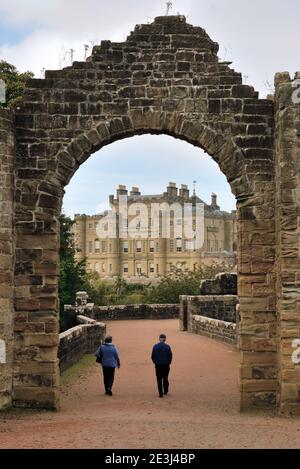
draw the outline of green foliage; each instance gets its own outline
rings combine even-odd
[[[0,61],[0,78],[5,82],[6,86],[6,103],[1,103],[0,106],[4,107],[13,108],[20,104],[22,100],[23,95],[27,80],[33,78],[34,74],[32,72],[28,71],[24,73],[19,73],[15,66],[5,61]]]
[[[130,294],[134,294],[135,290],[127,284],[126,280],[119,276],[114,280],[113,285],[107,285],[105,300],[105,305],[111,305],[130,304],[126,303],[126,299]]]
[[[90,273],[86,273],[85,278],[85,285],[84,289],[88,294],[90,300],[98,306],[102,306],[106,305],[106,297],[108,288],[106,284],[101,280],[99,274],[96,272],[92,272]]]
[[[151,304],[175,304],[179,303],[179,297],[182,295],[198,295],[199,293],[200,282],[205,279],[212,279],[219,273],[227,270],[224,264],[220,265],[215,264],[211,266],[204,266],[199,268],[194,272],[177,272],[171,273],[163,277],[161,281],[158,285],[148,287],[145,297],[145,302]]]
[[[128,284],[124,278],[117,277],[113,284],[104,283],[99,278],[98,274],[88,274],[90,285],[87,290],[92,301],[99,306],[104,305],[152,304],[178,304],[180,295],[198,295],[201,281],[205,279],[215,278],[218,273],[227,271],[225,264],[219,265],[215,264],[211,266],[204,266],[193,272],[178,272],[169,274],[162,278],[159,284],[147,286],[139,284]],[[91,283],[93,287],[91,290]]]
[[[128,305],[143,304],[145,303],[145,295],[141,293],[136,292],[134,293],[128,294],[123,300],[121,303],[124,305]]]
[[[114,280],[113,290],[116,296],[119,297],[123,296],[124,294],[128,289],[126,280],[124,279],[120,276],[119,276]]]
[[[65,304],[75,304],[76,292],[84,289],[87,283],[86,278],[85,265],[85,261],[77,262],[75,258],[76,251],[73,236],[72,229],[73,221],[64,215],[60,215],[60,270],[59,293],[60,302],[61,322],[61,327],[63,330],[63,312]]]

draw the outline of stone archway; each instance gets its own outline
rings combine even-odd
[[[213,157],[226,177],[237,200],[238,220],[238,260],[240,311],[240,340],[241,356],[240,383],[241,409],[279,405],[280,401],[278,366],[278,329],[276,309],[275,229],[275,195],[276,191],[274,139],[275,114],[273,100],[262,100],[251,86],[243,85],[241,75],[233,70],[228,62],[220,62],[217,56],[218,48],[202,28],[189,25],[183,16],[157,17],[152,24],[138,25],[124,43],[103,42],[94,48],[92,56],[85,62],[77,62],[63,70],[46,72],[45,80],[29,80],[24,103],[16,115],[16,145],[14,211],[15,230],[14,357],[11,361],[13,370],[12,401],[15,406],[57,408],[59,399],[57,351],[58,337],[58,308],[57,287],[59,271],[58,245],[58,220],[65,186],[82,163],[94,152],[114,141],[134,135],[149,133],[170,135],[200,147]]]

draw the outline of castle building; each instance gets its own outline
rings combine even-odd
[[[178,190],[175,183],[169,183],[166,192],[156,195],[142,195],[139,189],[134,186],[129,194],[126,186],[120,185],[115,196],[111,195],[109,199],[111,211],[92,216],[82,215],[75,215],[75,222],[73,228],[78,261],[85,259],[88,272],[96,271],[102,279],[110,279],[120,275],[129,280],[155,279],[174,271],[194,271],[203,264],[224,263],[234,269],[236,262],[236,211],[229,213],[221,210],[217,200],[217,195],[212,194],[211,203],[207,204],[198,197],[195,192],[191,195],[188,186],[184,185]],[[202,207],[203,219],[203,242],[200,249],[192,245],[190,240],[185,237],[185,219],[174,207],[181,207],[183,214],[186,206],[191,207],[193,230],[196,226],[197,205]],[[114,236],[104,235],[103,229],[99,235],[99,225],[104,226],[107,218],[112,212],[115,214],[116,228]],[[153,207],[159,207],[158,228],[154,235],[153,228]],[[124,225],[122,221],[121,200],[126,200],[128,211],[128,217]],[[163,217],[166,207],[172,207],[168,214],[167,222],[170,226],[167,237],[163,228],[167,223]],[[130,228],[133,223],[140,236],[131,237]],[[141,215],[141,211],[148,213],[146,225],[137,214]],[[127,228],[127,236],[120,230],[121,224]]]

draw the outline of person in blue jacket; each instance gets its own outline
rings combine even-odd
[[[104,344],[100,346],[95,354],[98,363],[101,363],[103,372],[105,392],[106,395],[112,396],[112,389],[114,381],[115,373],[116,368],[120,369],[120,361],[118,352],[117,348],[113,345],[111,336],[107,336],[105,339]]]
[[[169,383],[168,378],[170,370],[170,366],[172,362],[173,357],[171,348],[166,342],[166,334],[161,334],[159,338],[159,344],[154,345],[151,357],[156,369],[157,385],[158,385],[159,397],[163,399],[163,396],[168,394],[169,390]]]

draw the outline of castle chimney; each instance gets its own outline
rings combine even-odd
[[[220,208],[220,206],[218,206],[217,199],[217,195],[214,193],[212,193],[211,200],[211,207],[216,210],[219,210]]]
[[[140,196],[141,194],[141,193],[138,187],[132,187],[132,189],[130,193],[131,196]]]
[[[128,195],[128,191],[125,185],[119,185],[117,191],[117,197],[118,199],[120,195],[126,196]]]
[[[182,184],[181,187],[180,191],[179,192],[180,197],[184,199],[184,200],[188,200],[189,198],[190,193],[187,185]]]
[[[176,183],[172,182],[170,182],[167,188],[167,194],[171,197],[177,197],[178,194],[177,189]]]

